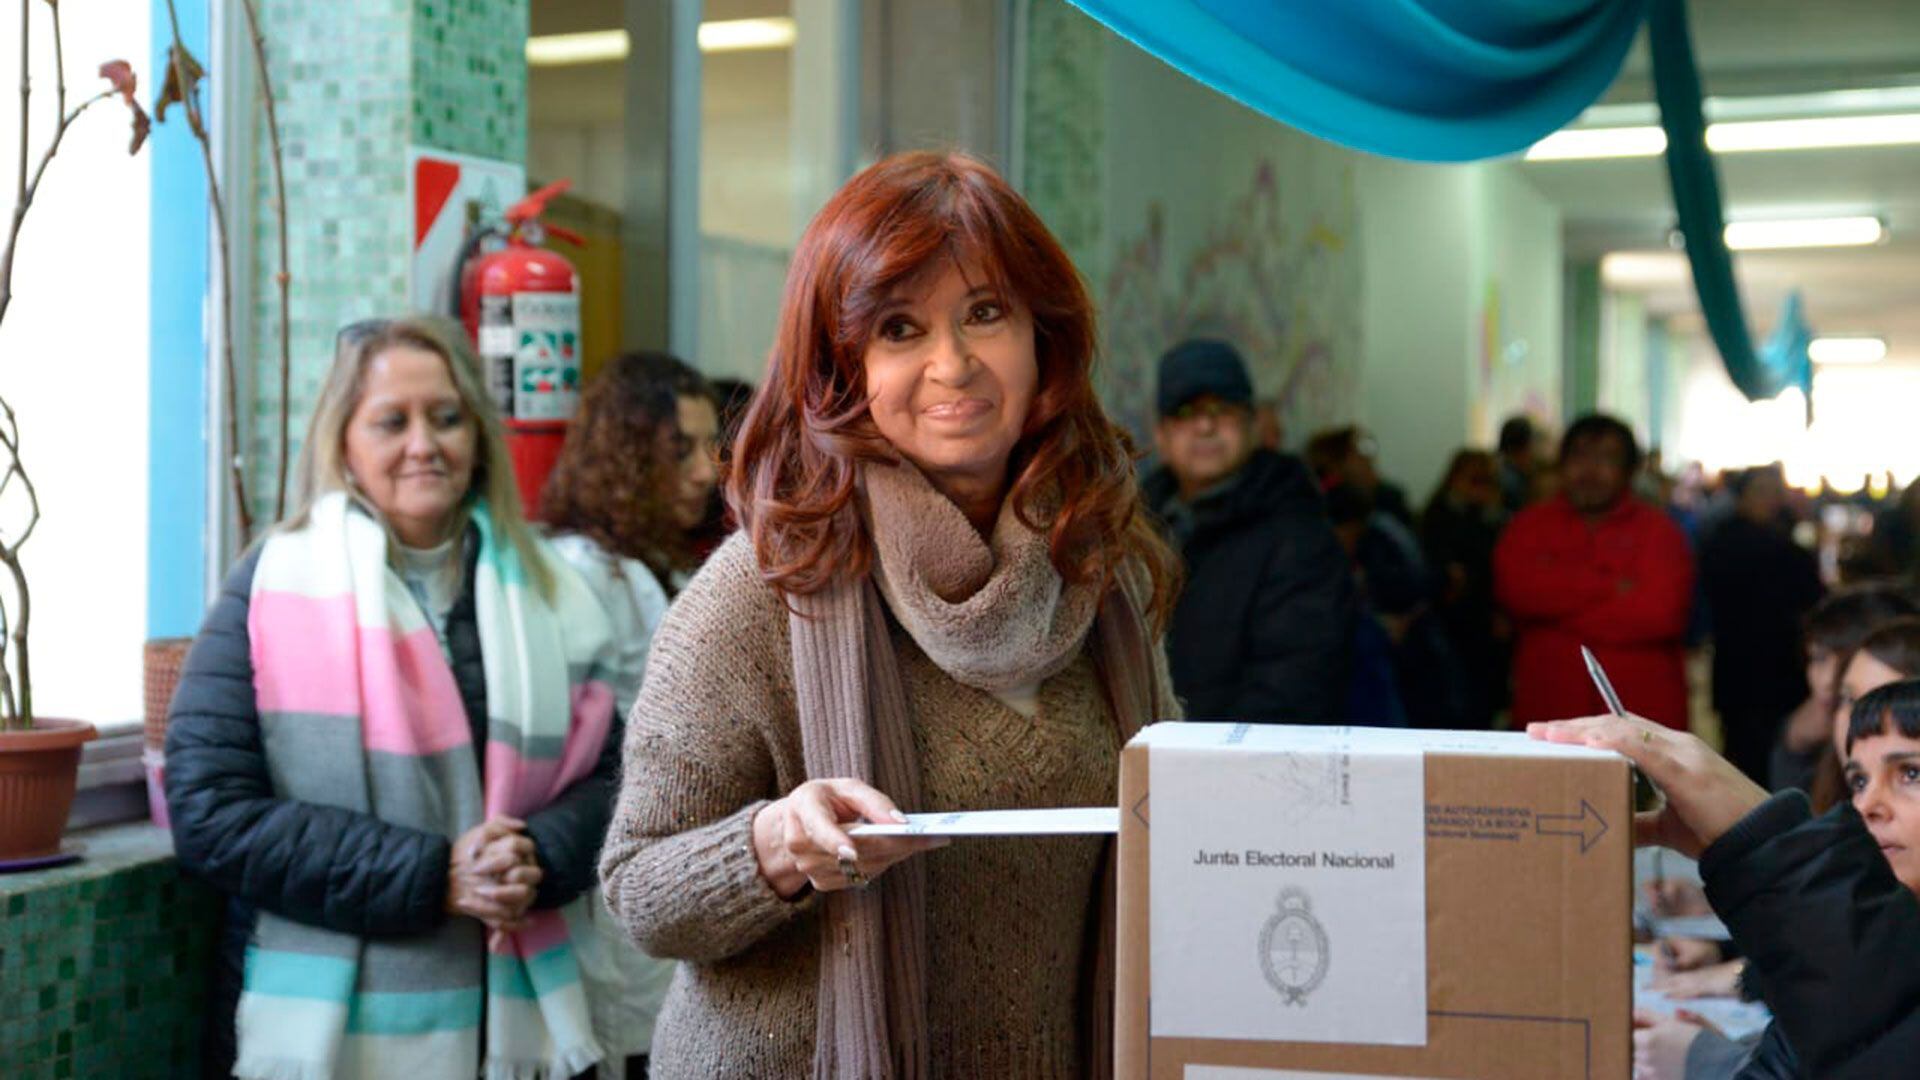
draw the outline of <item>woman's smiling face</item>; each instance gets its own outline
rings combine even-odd
[[[478,439],[477,423],[466,411],[444,358],[425,348],[402,344],[387,347],[367,363],[360,398],[348,420],[344,438],[345,464],[354,483],[387,520],[403,543],[428,548],[447,538],[472,482]]]
[[[956,484],[974,488],[1002,485],[1011,453],[1022,435],[1039,380],[1031,313],[1014,297],[1004,294],[979,267],[946,262],[902,287],[884,303],[864,353],[866,391],[873,422],[890,445],[944,491]]]

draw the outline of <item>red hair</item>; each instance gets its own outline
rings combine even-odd
[[[726,475],[727,500],[753,542],[764,578],[785,594],[807,594],[870,571],[872,545],[853,499],[859,463],[898,460],[869,415],[863,358],[887,296],[943,260],[979,267],[1032,314],[1038,387],[1009,464],[1009,499],[1021,522],[1048,535],[1051,561],[1066,581],[1111,583],[1124,565],[1147,576],[1147,609],[1154,626],[1164,625],[1177,578],[1176,561],[1146,517],[1136,484],[1131,442],[1100,406],[1091,380],[1096,341],[1092,302],[1066,253],[1027,203],[985,164],[967,155],[914,152],[887,157],[851,179],[812,220],[793,257],[765,378],[741,422]]]

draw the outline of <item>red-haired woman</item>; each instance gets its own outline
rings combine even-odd
[[[1118,747],[1143,722],[1176,715],[1156,638],[1174,586],[1174,564],[1143,515],[1125,438],[1099,408],[1090,378],[1095,338],[1090,302],[1068,258],[1028,205],[986,166],[967,156],[918,153],[888,158],[853,178],[813,220],[796,251],[766,377],[739,430],[726,488],[742,526],[683,591],[656,638],[625,750],[625,778],[600,866],[610,906],[648,953],[682,959],[653,1041],[655,1076],[1084,1076],[1105,1070],[1112,992],[1101,924],[1112,909],[1105,840],[967,840],[928,856],[936,840],[850,836],[852,823],[897,820],[898,812],[1113,804]]]

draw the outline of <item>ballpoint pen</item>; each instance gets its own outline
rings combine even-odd
[[[1604,670],[1590,649],[1582,645],[1581,654],[1589,674],[1608,709],[1614,716],[1625,717],[1629,715]],[[1663,801],[1662,797],[1640,770],[1636,768],[1634,774],[1636,811],[1657,809]],[[1662,847],[1654,847],[1654,881],[1662,881]]]

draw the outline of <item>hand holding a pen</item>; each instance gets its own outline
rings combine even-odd
[[[1609,715],[1573,720],[1528,724],[1528,734],[1535,739],[1612,750],[1626,757],[1667,796],[1664,808],[1636,816],[1636,840],[1640,845],[1659,844],[1695,857],[1768,797],[1765,791],[1691,733],[1676,731],[1636,716]]]

